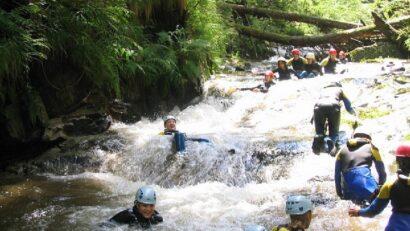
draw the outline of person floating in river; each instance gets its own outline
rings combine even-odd
[[[292,58],[287,61],[287,65],[290,66],[292,66],[293,70],[299,75],[305,70],[305,64],[307,64],[307,60],[305,58],[301,57],[301,51],[297,49],[293,49],[291,52],[292,56]]]
[[[348,62],[347,53],[341,50],[339,53],[339,55],[338,60],[339,58],[340,63],[345,64]]]
[[[345,146],[341,148],[336,157],[335,170],[335,183],[337,195],[344,200],[350,200],[359,205],[369,204],[377,195],[379,187],[385,183],[386,177],[385,167],[380,154],[378,148],[373,145],[371,137],[361,126],[353,132],[353,139],[349,140]],[[373,161],[379,176],[379,180],[377,183],[371,172],[371,168]]]
[[[139,188],[136,194],[134,203],[133,207],[125,210],[117,214],[110,219],[110,222],[114,222],[118,224],[127,224],[131,226],[136,226],[144,229],[148,229],[153,225],[163,222],[163,218],[160,215],[155,209],[156,201],[156,194],[153,188],[148,186],[144,186]]]
[[[332,48],[332,49],[329,50],[329,55],[327,58],[323,59],[321,63],[320,64],[323,68],[324,66],[324,72],[327,74],[336,74],[336,64],[340,61],[336,58],[337,52],[336,50]]]
[[[271,71],[269,70],[265,72],[264,77],[263,84],[260,84],[254,87],[248,88],[238,88],[238,90],[244,91],[248,90],[252,91],[257,92],[267,93],[270,87],[276,83],[273,81],[275,78],[275,74]]]
[[[294,195],[296,196],[291,196],[287,198],[286,205],[286,214],[290,214],[290,223],[282,225],[276,226],[271,231],[303,231],[309,227],[311,222],[312,216],[312,203],[310,199],[304,196],[300,195]]]
[[[299,74],[294,70],[292,69],[288,69],[287,64],[286,58],[280,57],[277,62],[278,66],[279,67],[272,71],[275,73],[278,73],[279,76],[278,77],[279,80],[287,80],[291,79],[291,74],[293,74],[299,78]]]
[[[171,135],[179,131],[176,129],[176,125],[177,121],[175,117],[171,115],[169,115],[165,117],[164,122],[164,131],[160,132],[160,135]]]
[[[410,230],[410,157],[410,143],[403,143],[396,149],[396,161],[398,165],[397,178],[391,181],[387,181],[382,187],[376,199],[371,204],[369,207],[361,209],[357,207],[349,209],[348,214],[353,217],[363,216],[364,217],[373,217],[382,212],[386,208],[390,200],[392,207],[392,214],[384,231],[399,231]]]
[[[305,65],[305,70],[300,74],[300,78],[313,78],[319,75],[323,75],[322,68],[316,61],[315,54],[312,52],[310,52],[306,54],[306,58],[307,62]]]
[[[324,146],[325,138],[325,125],[327,120],[329,135],[330,139],[325,139],[328,147],[327,152],[335,154],[333,146],[337,149],[339,148],[339,131],[341,112],[340,113],[341,108],[340,101],[343,101],[345,107],[348,112],[356,117],[355,125],[357,121],[356,113],[352,107],[349,99],[345,95],[342,89],[342,85],[337,82],[332,82],[332,83],[324,87],[321,93],[319,98],[314,107],[314,111],[313,120],[316,134],[315,135],[312,146],[312,149],[315,154],[319,154]]]

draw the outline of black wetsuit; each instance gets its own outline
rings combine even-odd
[[[329,58],[331,57],[329,57],[325,58],[321,63],[321,67],[322,65],[324,68],[324,72],[330,74],[336,74],[336,65],[339,61],[337,59],[333,60]]]
[[[281,80],[287,80],[291,79],[291,74],[293,74],[299,78],[299,76],[295,70],[286,68],[285,70],[278,68],[272,71],[275,73],[278,73],[279,75],[278,79]]]
[[[153,225],[163,222],[163,219],[157,211],[154,211],[154,215],[149,219],[148,219],[144,217],[138,212],[136,207],[134,207],[125,210],[119,213],[112,217],[109,221],[111,222],[115,222],[121,224],[127,224],[133,226],[138,226],[145,229],[150,228],[152,224]]]
[[[336,85],[331,85],[326,87],[322,90],[321,94],[317,102],[314,107],[314,114],[313,118],[315,127],[316,134],[312,148],[315,153],[318,153],[323,142],[323,138],[325,137],[325,126],[327,120],[328,126],[329,136],[335,145],[339,145],[337,144],[338,139],[341,113],[340,110],[341,108],[340,101],[343,101],[346,109],[350,114],[355,114],[350,102],[343,92],[342,88]]]
[[[315,62],[316,63],[309,64],[305,64],[305,70],[308,74],[312,73],[316,76],[321,75],[323,75],[322,68],[319,64]]]
[[[252,91],[255,89],[259,89],[259,91],[263,93],[267,93],[270,87],[275,84],[273,81],[268,81],[270,82],[264,82],[264,84],[259,84],[258,86],[250,88],[240,88],[241,91],[251,90]]]
[[[293,58],[288,61],[288,64],[291,64],[294,71],[295,70],[297,72],[299,71],[300,72],[304,70],[305,70],[305,61],[306,63],[305,59],[300,57],[296,60]]]

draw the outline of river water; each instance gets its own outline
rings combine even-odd
[[[20,176],[4,173],[0,179],[0,230],[104,230],[97,225],[126,208],[131,207],[137,188],[145,184],[152,185],[157,191],[157,209],[164,218],[164,222],[152,229],[157,230],[242,230],[247,224],[258,223],[268,228],[288,221],[284,209],[284,203],[288,195],[301,193],[310,196],[314,203],[313,221],[309,230],[383,230],[391,213],[389,208],[374,219],[348,217],[347,210],[353,204],[337,199],[333,182],[334,159],[326,154],[314,155],[309,148],[314,130],[310,123],[314,102],[321,87],[333,80],[342,80],[346,92],[354,102],[367,94],[367,87],[381,71],[379,64],[348,64],[349,72],[343,75],[327,76],[313,79],[284,81],[273,86],[267,94],[245,91],[232,93],[232,87],[245,87],[260,84],[262,77],[249,74],[240,75],[216,75],[205,83],[206,94],[200,102],[181,111],[177,107],[171,113],[178,118],[178,130],[186,132],[189,137],[200,137],[209,139],[212,144],[187,142],[187,154],[183,156],[173,155],[171,137],[157,135],[162,129],[162,120],[151,121],[145,118],[137,123],[130,125],[115,123],[107,134],[95,137],[81,137],[81,144],[91,146],[86,153],[74,149],[64,153],[75,158],[49,157],[38,160],[43,166],[35,171],[24,171],[30,164],[20,166]],[[384,142],[386,135],[379,133],[374,136],[386,160],[388,169],[392,175],[392,144]],[[349,135],[352,129],[343,124],[341,128]],[[125,225],[113,230],[129,230]],[[101,142],[90,142],[96,139]]]

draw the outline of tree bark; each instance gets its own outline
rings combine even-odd
[[[290,21],[294,21],[307,23],[316,25],[322,28],[328,27],[329,28],[350,29],[355,28],[362,25],[359,25],[352,23],[337,21],[338,20],[324,19],[319,17],[311,16],[300,14],[286,12],[275,10],[252,7],[249,7],[242,5],[229,4],[225,3],[220,3],[220,7],[225,8],[230,8],[240,14],[249,14],[260,17],[267,17],[275,19],[280,19]]]
[[[383,19],[381,15],[373,11],[372,14],[376,28],[380,30],[393,44],[395,44],[398,49],[404,58],[408,58],[409,54],[410,54],[409,50],[406,46],[405,41],[409,38],[405,36],[400,36],[400,33],[390,24]]]
[[[292,36],[276,33],[267,32],[244,26],[236,24],[232,24],[239,33],[245,35],[264,40],[278,43],[286,45],[305,46],[312,46],[330,43],[348,43],[352,39],[367,39],[376,37],[381,35],[381,32],[377,30],[375,26],[366,26],[354,29],[345,30],[339,32],[322,35],[308,36]],[[395,25],[400,26],[410,23],[410,16],[405,16],[407,17],[403,17],[389,21],[388,23],[393,26]]]

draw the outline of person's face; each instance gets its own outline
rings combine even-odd
[[[170,120],[167,120],[165,124],[165,128],[166,130],[170,130],[171,131],[176,130],[176,121],[172,119],[168,119]]]
[[[264,80],[264,82],[268,82],[271,81],[271,77],[269,75],[265,75]]]
[[[290,226],[295,229],[305,229],[309,228],[311,221],[312,217],[312,213],[313,212],[309,211],[302,215],[292,215],[291,217],[291,221]]]
[[[331,54],[330,57],[333,61],[334,60],[336,59],[336,54]]]
[[[298,60],[300,56],[301,55],[296,54],[292,54],[294,60]]]
[[[278,67],[281,69],[285,69],[286,67],[286,63],[282,61],[281,61],[278,63]]]
[[[154,215],[155,205],[139,203],[136,204],[137,210],[144,218],[149,219]]]
[[[308,65],[309,64],[310,64],[314,63],[314,59],[310,58],[307,58]]]

